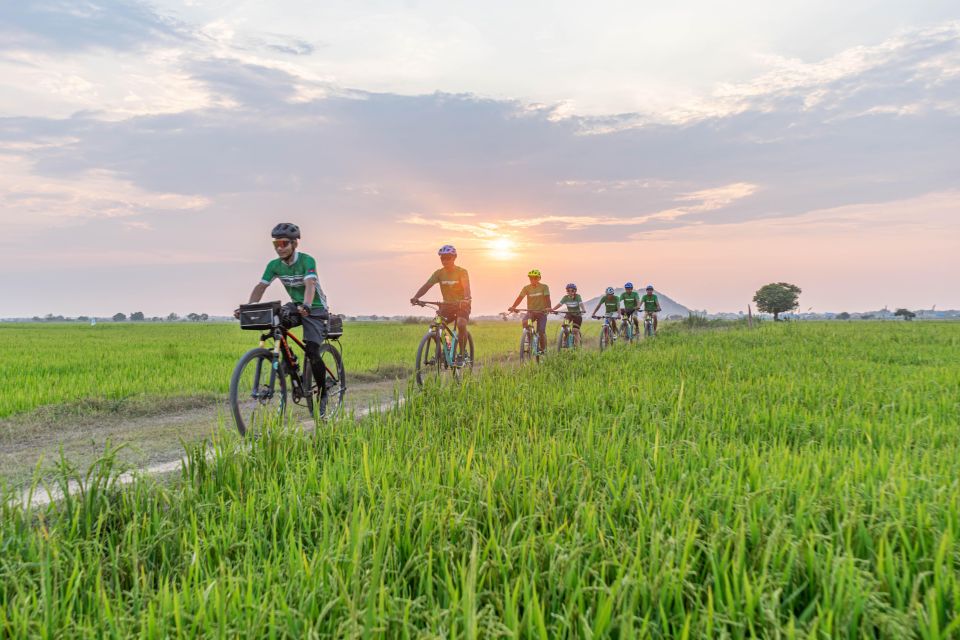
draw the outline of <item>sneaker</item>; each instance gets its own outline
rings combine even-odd
[[[463,355],[459,354],[457,354],[454,359],[453,367],[463,367],[465,363],[465,359]]]

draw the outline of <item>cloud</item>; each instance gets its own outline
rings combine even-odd
[[[0,3],[0,34],[7,49],[17,49],[51,51],[73,51],[105,48],[124,51],[138,49],[160,42],[170,43],[181,41],[185,38],[183,26],[169,18],[162,16],[143,4],[118,0],[31,0]]]

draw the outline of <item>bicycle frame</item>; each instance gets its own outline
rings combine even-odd
[[[306,347],[303,341],[282,326],[275,326],[271,333],[261,334],[259,344],[260,348],[266,348],[266,340],[273,340],[273,352],[270,388],[272,389],[275,383],[281,360],[287,365],[289,375],[300,398],[294,396],[294,402],[298,404],[304,394],[302,373],[289,343],[291,339],[304,354],[304,364],[309,359],[306,355]],[[324,362],[325,373],[337,380],[337,374],[330,370],[329,366]],[[256,374],[258,380],[261,374],[258,362]]]
[[[563,316],[562,323],[559,330],[562,336],[566,332],[566,347],[569,348],[576,346],[576,342],[575,333],[580,333],[579,328],[574,324],[573,320],[566,316],[570,313],[566,311],[553,311],[552,313]]]
[[[447,322],[439,313],[439,309],[434,319],[431,323],[429,331],[435,333],[439,339],[444,358],[448,366],[453,366],[455,359],[455,354],[459,338],[456,328],[451,328]]]

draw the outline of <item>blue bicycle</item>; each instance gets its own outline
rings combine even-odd
[[[600,333],[599,344],[601,352],[602,351],[612,345],[617,340],[617,333],[614,329],[614,321],[620,318],[620,314],[615,312],[605,313],[603,317],[603,326]],[[594,315],[593,319],[600,319],[599,316]]]
[[[532,360],[539,363],[541,356],[543,356],[546,348],[546,344],[540,344],[540,337],[535,328],[537,323],[535,321],[528,322],[526,327],[522,331],[520,345],[520,358],[521,362],[528,362]],[[522,312],[549,313],[549,311],[535,311],[528,309],[516,309],[512,311]]]
[[[417,384],[422,388],[425,384],[442,383],[446,376],[452,377],[455,381],[459,381],[464,370],[472,369],[474,357],[474,343],[471,335],[467,332],[465,352],[461,347],[459,338],[455,326],[452,328],[440,312],[441,307],[446,303],[421,301],[417,306],[429,306],[437,308],[437,313],[429,328],[421,340],[417,349],[415,373]]]

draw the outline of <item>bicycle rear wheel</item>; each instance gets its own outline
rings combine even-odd
[[[313,374],[312,361],[305,362],[303,377],[304,388],[309,391],[306,395],[306,406],[311,415],[320,420],[327,420],[336,416],[342,406],[346,390],[345,371],[340,351],[327,342],[319,346],[320,364],[324,374],[324,379],[318,383],[313,381]]]
[[[279,423],[282,419],[286,404],[286,382],[282,371],[273,369],[273,352],[263,348],[255,348],[243,355],[238,362],[231,378],[229,396],[231,408],[238,431],[243,436],[251,435],[256,437],[269,425]]]

